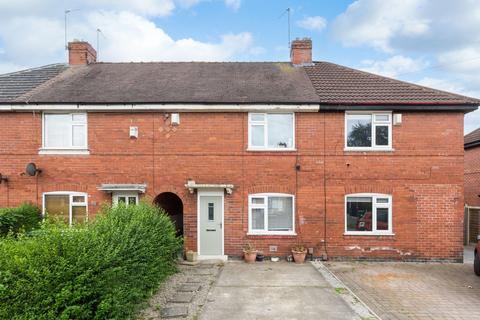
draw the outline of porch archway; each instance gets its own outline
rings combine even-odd
[[[158,195],[154,200],[154,204],[159,207],[163,209],[171,219],[175,225],[177,231],[177,235],[183,236],[183,203],[181,199],[175,193],[169,192],[163,192]]]

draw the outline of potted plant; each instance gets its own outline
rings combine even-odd
[[[298,243],[297,244],[293,246],[291,251],[293,256],[294,260],[295,263],[300,264],[304,263],[306,256],[307,252],[307,248],[302,244]]]
[[[243,250],[244,255],[244,259],[246,263],[254,263],[256,260],[257,254],[258,252],[251,243],[248,242],[244,247]]]

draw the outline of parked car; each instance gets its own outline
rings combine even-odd
[[[474,250],[474,271],[477,276],[480,276],[480,235],[478,235],[477,238],[477,242],[476,246]]]

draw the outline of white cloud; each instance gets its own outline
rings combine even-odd
[[[460,83],[450,81],[446,79],[441,79],[430,77],[425,77],[420,80],[416,82],[421,85],[446,91],[468,96],[473,97],[480,97],[480,89],[474,90],[470,90],[465,87]],[[465,134],[474,130],[480,127],[480,110],[476,110],[465,115],[464,122],[464,132]]]
[[[418,10],[423,0],[358,0],[348,6],[346,11],[338,16],[334,21],[332,25],[334,36],[347,46],[353,46],[366,44],[381,50],[389,52],[392,50],[390,41],[392,37],[399,35],[409,37],[421,35],[428,31],[430,20],[421,16]]]
[[[477,0],[391,0],[387,1],[381,0],[357,0],[348,7],[346,11],[337,17],[332,24],[333,35],[346,46],[367,45],[383,51],[391,52],[399,50],[408,50],[434,53],[452,48],[471,47],[476,41],[479,46],[480,35],[477,31],[480,27],[480,6]]]
[[[241,0],[226,0],[224,1],[226,6],[234,10],[238,10],[240,8],[241,4]]]
[[[140,16],[127,12],[115,13],[109,12],[104,14],[93,13],[88,16],[89,25],[100,27],[103,33],[107,35],[106,39],[102,39],[100,54],[102,60],[111,61],[220,61],[227,60],[236,54],[247,52],[252,46],[252,37],[250,33],[227,34],[222,36],[219,43],[210,43],[202,42],[189,38],[174,40],[152,22]]]
[[[307,17],[302,20],[298,21],[297,24],[301,27],[305,29],[319,32],[323,30],[326,27],[327,23],[326,19],[320,16],[310,16],[312,17]]]
[[[394,77],[400,74],[413,72],[418,71],[425,67],[427,63],[420,59],[414,59],[400,55],[396,55],[384,60],[363,60],[362,63],[365,67],[360,68],[365,71],[374,73],[382,75],[389,77]]]

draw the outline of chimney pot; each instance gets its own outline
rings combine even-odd
[[[97,54],[96,50],[86,41],[81,41],[76,40],[68,43],[69,57],[69,65],[87,65],[91,63],[96,63]]]
[[[312,65],[312,42],[310,38],[305,38],[301,39],[297,38],[291,42],[291,50],[290,55],[291,59],[291,63],[296,66]]]

